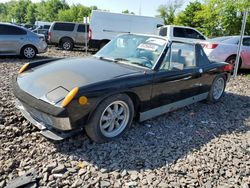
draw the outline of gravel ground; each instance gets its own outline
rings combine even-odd
[[[131,130],[122,137],[114,142],[99,144],[92,143],[83,133],[78,136],[59,142],[53,142],[42,137],[37,129],[24,119],[14,105],[14,98],[11,87],[11,78],[24,63],[29,61],[16,58],[5,57],[0,59],[0,188],[5,186],[13,179],[32,169],[38,173],[40,187],[203,187],[207,188],[216,187],[235,187],[250,188],[250,76],[249,71],[242,74],[228,84],[225,95],[219,103],[210,105],[201,102],[161,116],[140,124],[134,123]],[[85,56],[83,52],[79,51],[69,52],[58,51],[53,48],[43,55],[39,55],[37,59],[52,57]]]

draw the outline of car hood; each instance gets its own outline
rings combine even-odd
[[[31,69],[26,71],[17,77],[17,81],[20,88],[29,94],[39,99],[56,104],[66,96],[69,91],[76,87],[81,87],[100,82],[139,73],[143,71],[142,69],[131,67],[116,63],[98,59],[94,57],[89,58],[78,58],[64,59],[51,62]]]

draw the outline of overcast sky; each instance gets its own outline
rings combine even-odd
[[[141,15],[150,16],[154,16],[158,13],[156,11],[159,5],[168,3],[170,1],[168,0],[66,0],[67,3],[72,4],[82,4],[86,6],[91,6],[95,5],[100,9],[110,10],[112,12],[120,13],[125,10],[127,9],[137,14],[139,14],[140,4],[141,6]],[[184,9],[187,4],[193,0],[182,0],[183,4],[182,9]],[[0,0],[0,2],[7,2],[10,0]],[[34,2],[38,2],[41,0],[31,0]]]

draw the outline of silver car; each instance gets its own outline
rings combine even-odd
[[[204,50],[208,57],[212,60],[220,61],[224,61],[234,65],[235,64],[237,51],[240,36],[228,36],[230,37],[214,39],[209,41],[209,40],[205,43],[203,45]],[[242,48],[240,61],[239,68],[244,69],[250,69],[250,36],[244,36],[243,40],[243,44]]]
[[[48,42],[51,44],[59,45],[63,50],[67,50],[68,51],[73,49],[74,47],[79,46],[83,46],[88,39],[89,38],[86,32],[85,24],[76,23],[68,22],[53,22],[50,27],[48,35]],[[89,25],[87,25],[87,33],[89,30]]]
[[[7,23],[1,23],[0,21],[0,55],[21,55],[22,57],[30,59],[35,57],[37,53],[43,53],[47,51],[47,44],[45,41],[44,36],[40,36],[27,29],[13,24]]]

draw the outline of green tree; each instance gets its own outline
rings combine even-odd
[[[26,19],[26,23],[33,24],[35,23],[36,19],[36,9],[37,7],[35,6],[37,5],[32,3],[28,5],[27,9],[27,13],[25,19],[26,17],[25,21]]]
[[[168,4],[162,5],[159,6],[157,10],[158,14],[157,16],[163,19],[165,24],[168,25],[173,24],[174,22],[176,11],[181,7],[182,3],[180,0],[175,0],[172,2],[169,1]]]
[[[136,14],[133,12],[128,11],[130,10],[126,10],[122,11],[122,13],[127,14]]]
[[[200,2],[196,1],[194,2],[190,2],[187,6],[184,11],[180,12],[177,16],[174,21],[175,24],[180,25],[189,26],[191,27],[202,28],[203,23],[204,24],[203,20],[199,19],[197,19],[197,12],[201,11],[202,9],[202,4]]]
[[[12,19],[16,20],[17,23],[25,23],[26,19],[25,17],[27,8],[30,3],[33,3],[29,0],[20,0],[18,1],[12,1],[11,4],[12,4],[10,10],[9,15],[11,18]]]
[[[242,17],[242,12],[245,8],[249,8],[249,3],[248,1],[240,0],[235,2],[234,0],[206,0],[206,1],[202,6],[202,10],[198,11],[197,12],[195,19],[202,21],[203,21],[203,25],[201,29],[207,36],[211,37],[227,35],[237,35],[240,33]],[[246,30],[246,34],[249,34],[249,25],[250,21],[248,18],[248,22]]]

